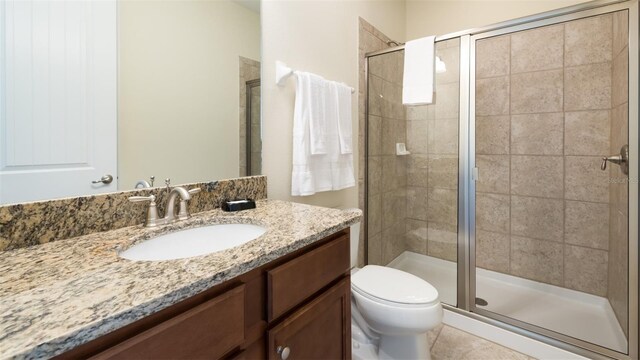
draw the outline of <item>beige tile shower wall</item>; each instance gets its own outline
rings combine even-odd
[[[628,303],[628,177],[622,173],[618,166],[612,165],[609,171],[611,182],[609,186],[609,227],[602,229],[609,233],[608,291],[607,295],[618,320],[627,334]],[[614,155],[620,151],[620,147],[628,143],[628,80],[629,76],[628,61],[629,52],[628,43],[628,14],[626,10],[613,14],[612,77],[612,98],[611,125],[610,129],[611,137],[609,153]]]
[[[386,264],[405,250],[404,234],[406,226],[405,213],[407,199],[406,188],[407,176],[406,159],[395,155],[395,142],[406,142],[406,134],[405,111],[401,101],[403,58],[402,51],[369,58],[369,114],[368,121],[369,129],[368,224],[368,248],[369,264]],[[360,18],[360,49],[363,62],[365,53],[386,48],[390,39]],[[364,129],[364,95],[360,104],[361,116],[361,128]],[[362,179],[364,179],[364,166],[360,166]],[[361,70],[362,80],[364,80],[364,61]],[[364,151],[360,161],[364,161]],[[365,89],[364,83],[360,89]]]
[[[456,262],[457,252],[457,201],[459,90],[459,68],[460,46],[458,39],[436,43],[436,55],[446,64],[446,72],[436,73],[435,99],[432,105],[407,107],[406,118],[407,149],[412,153],[407,156],[406,223],[406,231],[405,238],[407,250]]]
[[[611,252],[609,174],[600,170],[600,158],[609,154],[611,146],[612,82],[614,16],[608,14],[556,25],[548,26],[478,41],[476,45],[476,161],[480,178],[476,185],[476,262],[480,267],[602,296],[607,295]]]

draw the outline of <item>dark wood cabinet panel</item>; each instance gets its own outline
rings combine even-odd
[[[350,306],[350,282],[348,276],[334,286],[284,320],[278,325],[268,332],[268,359],[278,360],[282,358],[278,351],[278,347],[288,348],[290,360],[310,359],[327,360],[351,359]]]
[[[244,304],[245,286],[241,285],[188,311],[158,325],[111,348],[97,355],[92,359],[218,359],[244,342]]]
[[[266,359],[266,339],[263,337],[258,340],[250,345],[244,350],[237,354],[231,357],[231,360],[262,360]]]
[[[278,318],[315,293],[319,291],[349,271],[350,263],[350,246],[348,233],[324,245],[273,269],[268,271],[268,294],[269,304],[267,312],[269,322]]]

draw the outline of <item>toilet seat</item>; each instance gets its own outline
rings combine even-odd
[[[420,307],[431,306],[438,303],[438,292],[431,284],[416,276],[396,269],[374,265],[367,265],[352,275],[351,280],[353,290],[362,296],[376,302],[383,303],[389,306],[400,307]]]

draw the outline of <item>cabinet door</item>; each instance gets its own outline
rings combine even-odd
[[[283,359],[287,358],[291,360],[302,359],[317,359],[327,360],[351,358],[350,295],[350,283],[349,276],[345,278],[295,313],[283,320],[280,324],[269,331],[268,359]]]

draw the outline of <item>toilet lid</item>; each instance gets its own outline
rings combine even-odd
[[[438,292],[432,285],[420,278],[409,273],[392,268],[374,265],[367,265],[352,275],[351,280],[352,284],[357,290],[386,301],[405,304],[426,304],[434,302],[438,299]]]

